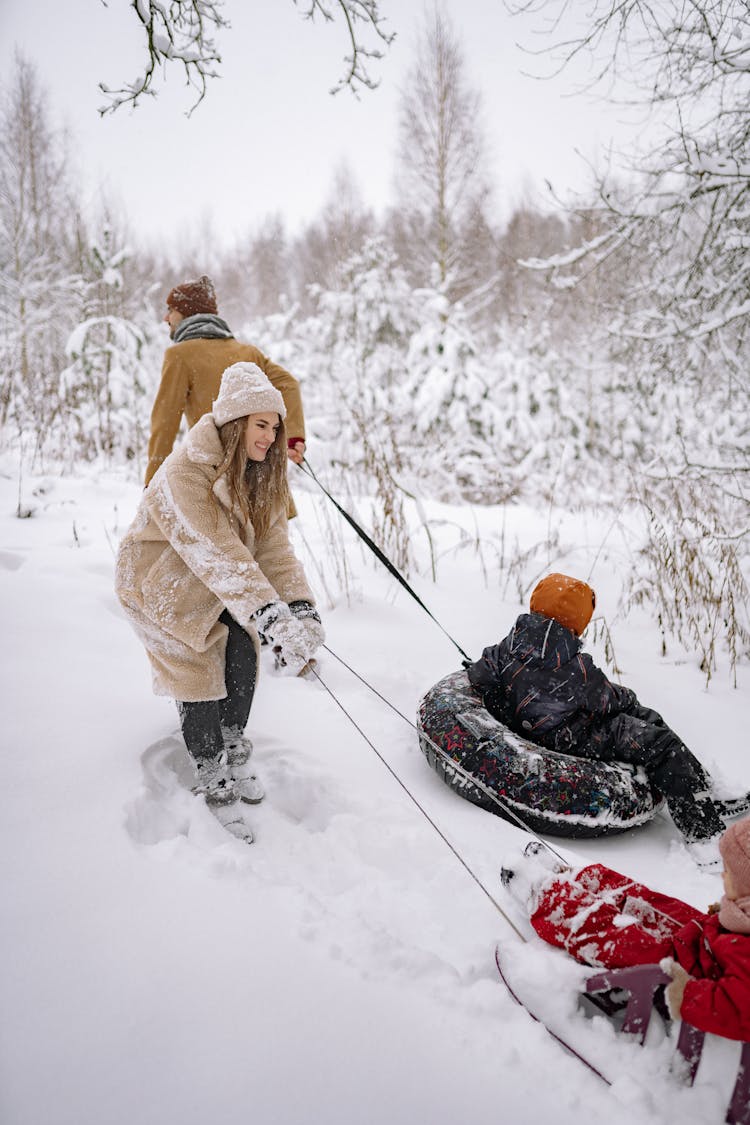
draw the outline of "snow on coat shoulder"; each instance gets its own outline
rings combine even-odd
[[[272,600],[314,600],[302,567],[289,542],[286,515],[280,508],[265,536],[257,542],[251,525],[243,523],[231,503],[225,480],[216,476],[223,453],[218,430],[208,414],[189,433],[185,443],[166,460],[145,492],[134,521],[119,546],[116,573],[116,592],[152,663],[154,692],[188,702],[225,697],[224,658],[227,630],[218,620],[225,607],[253,636],[252,613]]]

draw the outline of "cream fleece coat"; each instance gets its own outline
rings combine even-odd
[[[183,445],[168,457],[144,494],[138,512],[119,549],[116,568],[116,592],[152,663],[154,693],[192,702],[226,697],[224,675],[227,628],[218,620],[225,607],[258,643],[251,616],[270,601],[314,600],[301,565],[289,543],[286,514],[280,509],[265,537],[256,541],[252,527],[232,507],[225,479],[216,477],[223,450],[212,415],[205,415],[189,432]]]

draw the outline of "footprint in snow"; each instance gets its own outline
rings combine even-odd
[[[266,789],[265,803],[287,820],[313,833],[325,832],[334,817],[352,811],[351,801],[336,778],[317,769],[292,751],[281,750],[258,742],[253,758]]]
[[[188,848],[193,863],[197,852],[207,859],[213,872],[217,874],[246,865],[250,853],[246,844],[232,837],[200,798],[196,797],[191,790],[194,779],[192,764],[181,738],[175,735],[158,740],[142,754],[143,786],[138,794],[125,808],[125,827],[136,844],[166,848],[166,855],[170,857],[182,848]]]
[[[143,786],[139,793],[126,807],[125,827],[135,842],[151,846],[182,837],[206,837],[211,846],[232,840],[199,798],[191,793],[194,777],[192,764],[181,737],[176,732],[150,745],[142,754]],[[351,809],[338,784],[333,778],[311,768],[289,751],[280,750],[273,740],[258,739],[252,759],[266,788],[266,797],[261,807],[252,810],[253,826],[261,836],[265,810],[268,820],[274,812],[293,825],[312,833],[324,832],[334,817]]]
[[[195,800],[190,792],[188,775],[191,771],[184,745],[175,737],[170,736],[159,740],[147,748],[141,758],[143,770],[143,786],[140,792],[126,807],[125,827],[136,843],[154,845],[187,833],[190,821],[190,806]]]
[[[25,561],[24,555],[11,551],[0,551],[0,567],[7,570],[14,571],[19,569]]]

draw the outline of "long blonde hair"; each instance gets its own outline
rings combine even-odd
[[[267,532],[274,516],[280,508],[287,510],[290,496],[287,480],[287,442],[283,420],[279,417],[279,426],[276,436],[263,461],[254,461],[248,457],[245,446],[245,437],[248,415],[225,423],[218,431],[224,452],[224,456],[219,466],[218,477],[225,475],[231,499],[241,512],[244,520],[252,523],[256,538],[262,538]]]

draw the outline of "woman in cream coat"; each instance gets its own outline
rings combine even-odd
[[[286,514],[289,498],[286,476],[285,408],[282,397],[255,363],[239,362],[226,369],[214,407],[189,432],[183,445],[168,456],[145,492],[137,514],[119,548],[116,572],[116,592],[151,661],[154,692],[176,698],[184,738],[196,770],[195,792],[203,794],[232,832],[246,839],[253,838],[236,811],[239,798],[254,804],[264,793],[247,766],[251,745],[243,736],[252,701],[257,671],[259,630],[273,647],[279,666],[296,675],[323,641],[322,628],[304,572],[289,543]]]

